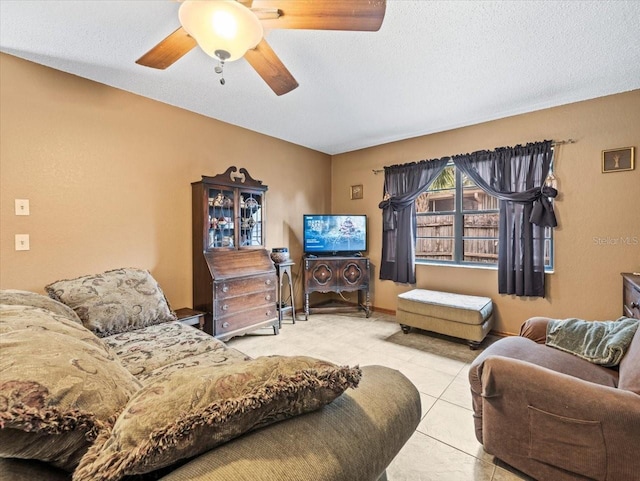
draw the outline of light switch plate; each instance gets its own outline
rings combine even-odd
[[[15,250],[18,251],[23,251],[30,250],[30,245],[29,234],[16,234],[15,237]]]
[[[15,215],[23,215],[27,216],[30,215],[29,199],[15,199]]]

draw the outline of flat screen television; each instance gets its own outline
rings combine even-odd
[[[334,214],[312,215],[303,215],[303,249],[306,255],[353,255],[360,254],[367,250],[367,215],[338,215]]]

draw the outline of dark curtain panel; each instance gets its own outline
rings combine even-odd
[[[385,200],[378,205],[383,211],[383,229],[382,258],[380,270],[380,279],[406,283],[415,283],[415,255],[416,219],[415,200],[421,193],[425,191],[443,170],[449,159],[445,158],[437,160],[385,167],[385,180],[384,188]]]
[[[453,157],[454,165],[465,173],[484,191],[500,199],[499,218],[499,249],[498,260],[499,282],[499,293],[527,296],[544,297],[545,293],[544,278],[544,228],[558,225],[550,198],[557,196],[557,190],[543,185],[549,172],[553,154],[551,140],[520,146],[496,149],[495,151],[483,151]]]

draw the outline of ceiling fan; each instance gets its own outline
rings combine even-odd
[[[220,62],[215,72],[221,73],[225,62],[244,57],[277,95],[282,95],[296,88],[298,83],[263,37],[263,28],[329,30],[378,31],[382,23],[386,8],[386,0],[183,0],[179,11],[180,27],[136,61],[137,64],[158,69],[166,69],[197,45]]]

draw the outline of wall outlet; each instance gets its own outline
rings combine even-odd
[[[15,199],[15,215],[22,215],[26,216],[30,215],[29,199]]]
[[[18,251],[23,251],[30,250],[30,243],[29,234],[16,234],[15,237],[15,250]]]

